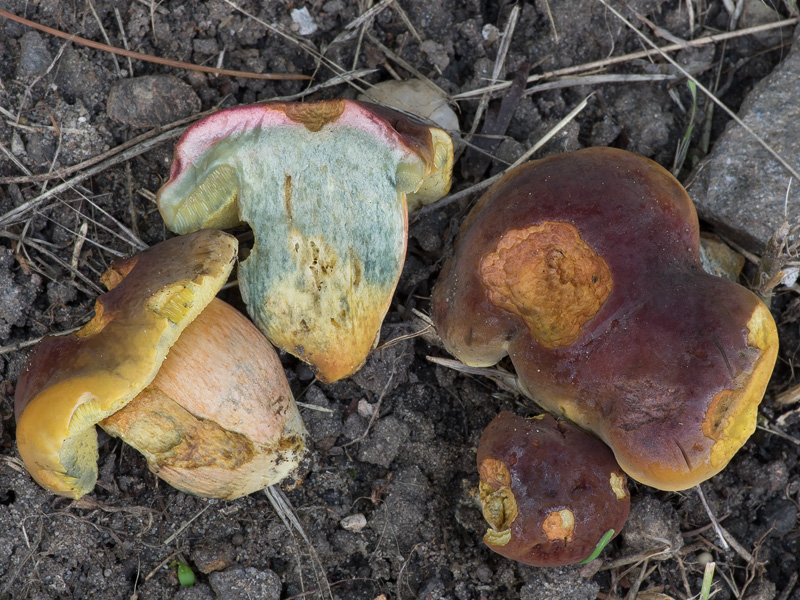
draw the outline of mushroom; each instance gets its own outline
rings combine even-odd
[[[552,416],[543,414],[527,419],[504,410],[486,428],[479,442],[477,459],[480,478],[479,493],[484,517],[491,526],[483,538],[489,548],[506,557],[534,566],[562,566],[587,559],[599,545],[603,545],[618,534],[627,519],[631,503],[626,478],[606,444],[565,421],[556,421]]]
[[[164,242],[115,264],[101,278],[109,291],[97,298],[94,318],[73,335],[45,338],[32,352],[16,386],[17,447],[30,474],[46,489],[76,499],[92,490],[96,482],[98,450],[95,424],[143,452],[152,471],[179,489],[208,497],[235,498],[280,481],[298,464],[305,448],[305,431],[277,355],[265,338],[241,313],[214,297],[228,277],[236,258],[237,240],[224,232],[208,230]]]
[[[358,100],[375,102],[422,118],[430,121],[446,131],[459,131],[459,123],[457,115],[448,104],[448,96],[439,88],[423,80],[413,78],[408,80],[400,80],[390,79],[382,81],[368,88],[366,92],[358,96]]]
[[[720,472],[755,429],[758,408],[777,357],[777,330],[768,308],[751,292],[735,283],[704,273],[698,259],[698,219],[691,200],[679,182],[657,164],[641,156],[610,148],[590,148],[529,163],[510,172],[485,193],[463,224],[453,257],[443,268],[433,294],[434,321],[447,349],[468,366],[490,366],[508,354],[524,391],[540,405],[596,434],[611,447],[620,465],[633,479],[663,490],[684,490]]]
[[[311,364],[321,381],[331,382],[354,373],[362,364],[375,343],[404,262],[407,236],[407,207],[425,204],[444,195],[449,190],[453,156],[451,139],[444,130],[420,124],[388,108],[347,100],[333,100],[307,103],[279,103],[238,107],[220,111],[191,126],[176,145],[170,179],[158,193],[158,204],[168,229],[182,234],[201,228],[228,228],[244,222],[251,226],[255,240],[249,256],[239,264],[239,281],[243,298],[255,323],[275,345]]]

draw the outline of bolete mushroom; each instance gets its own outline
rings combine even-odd
[[[543,407],[595,433],[611,447],[620,465],[634,479],[662,490],[686,489],[719,472],[755,430],[757,411],[776,360],[778,342],[775,324],[767,307],[752,293],[736,283],[706,274],[698,261],[698,220],[692,201],[678,181],[657,164],[641,156],[610,148],[592,148],[528,163],[507,174],[484,195],[463,223],[453,258],[444,266],[433,294],[434,322],[448,350],[467,365],[489,367],[507,354],[514,365],[522,388]]]
[[[484,516],[490,526],[483,539],[489,548],[506,557],[534,566],[561,566],[581,561],[589,557],[601,542],[605,543],[618,534],[627,519],[630,507],[627,479],[608,447],[599,440],[565,421],[557,421],[550,415],[541,415],[528,419],[503,410],[485,429],[478,446],[479,496]]]
[[[279,103],[238,107],[220,111],[191,126],[176,145],[170,179],[158,192],[158,203],[168,229],[182,234],[201,228],[226,228],[245,222],[252,228],[255,240],[249,256],[239,264],[239,281],[243,298],[256,324],[274,344],[309,363],[322,381],[330,382],[354,373],[361,365],[375,343],[404,262],[407,236],[407,205],[421,205],[444,195],[449,190],[453,156],[451,139],[443,130],[418,123],[388,108],[349,100],[333,100],[307,103]]]
[[[235,498],[280,481],[298,464],[305,448],[305,431],[276,352],[253,324],[232,307],[214,297],[226,280],[236,259],[237,239],[222,232],[210,230],[171,239],[113,265],[101,279],[110,291],[97,298],[94,318],[74,335],[44,338],[31,354],[16,386],[17,447],[30,474],[46,489],[76,499],[92,490],[96,482],[98,451],[95,424],[132,445],[144,454],[152,471],[179,489],[208,497]]]

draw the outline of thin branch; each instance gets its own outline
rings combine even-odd
[[[0,217],[0,226],[7,226],[38,207],[48,199],[69,189],[81,182],[101,172],[114,165],[133,158],[162,143],[182,135],[183,129],[172,131],[166,132],[126,150],[119,155],[95,165],[85,171],[11,210]]]
[[[532,83],[544,79],[590,71],[621,63],[665,53],[683,50],[684,46],[680,44],[672,44],[665,46],[636,52],[582,64],[534,75],[528,77],[527,83]],[[796,25],[800,18],[794,17],[773,23],[746,28],[733,32],[729,32],[707,36],[685,42],[690,47],[697,47],[771,30]],[[480,88],[461,93],[453,96],[453,100],[461,100],[480,95],[486,92],[497,92],[508,88],[513,82],[505,81]]]
[[[171,67],[234,77],[275,80],[307,80],[312,78],[310,76],[298,74],[264,74],[220,69],[182,62],[136,52],[101,43],[57,30],[23,18],[4,10],[0,9],[0,16],[22,24],[37,30],[95,49],[126,57]]]

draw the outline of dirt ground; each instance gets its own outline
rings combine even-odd
[[[99,276],[112,260],[169,237],[154,203],[154,194],[168,174],[173,145],[188,117],[216,108],[302,94],[309,84],[200,73],[119,57],[0,19],[0,216],[33,199],[44,197],[36,208],[0,228],[0,584],[0,599],[300,598],[458,600],[683,599],[699,595],[706,553],[717,562],[713,583],[717,599],[799,600],[800,412],[795,404],[776,405],[774,396],[793,387],[799,340],[796,291],[784,290],[772,302],[782,341],[779,363],[760,411],[762,426],[722,474],[701,485],[709,507],[735,542],[724,549],[696,490],[668,494],[631,482],[632,510],[628,525],[597,560],[583,567],[537,570],[491,553],[480,541],[486,527],[474,498],[476,444],[484,427],[504,408],[531,415],[536,408],[485,379],[463,375],[426,361],[426,355],[445,356],[412,312],[430,313],[430,290],[474,193],[412,221],[406,266],[382,332],[383,345],[356,377],[327,386],[314,381],[309,369],[290,355],[280,357],[316,447],[305,483],[286,494],[307,537],[286,526],[262,492],[234,501],[205,500],[179,492],[156,479],[137,452],[100,432],[100,477],[94,492],[75,502],[46,493],[25,473],[15,447],[14,385],[31,347],[26,342],[82,324],[90,319]],[[0,8],[76,36],[175,60],[242,71],[308,74],[318,84],[354,70],[369,70],[355,82],[361,87],[386,79],[422,75],[453,96],[488,85],[514,5],[500,0],[399,0],[379,3],[369,18],[350,26],[373,3],[342,0],[292,1],[0,0]],[[500,111],[513,112],[485,175],[456,163],[454,192],[505,168],[591,94],[587,106],[532,157],[605,144],[639,152],[672,169],[676,148],[687,128],[692,100],[688,87],[660,57],[630,60],[591,72],[616,75],[619,80],[526,93]],[[519,18],[497,77],[511,81],[521,68],[539,74],[642,50],[642,42],[598,0],[538,0],[519,4]],[[746,36],[672,53],[709,87],[725,84],[720,99],[736,111],[749,90],[789,52],[792,31],[784,28],[782,36]],[[732,19],[721,0],[681,1],[631,0],[620,10],[659,45],[728,30]],[[716,138],[728,122],[719,110],[707,121],[705,98],[698,98],[698,123],[679,177],[685,179]],[[143,102],[120,82],[155,74],[171,76]],[[462,137],[471,130],[481,94],[456,101]],[[355,96],[355,87],[342,82],[306,94],[305,99]],[[187,564],[197,578],[190,588],[179,584],[175,560]],[[622,76],[643,74],[663,77],[641,82]],[[495,111],[505,92],[497,92],[488,107]],[[790,4],[778,3],[779,15],[789,16]],[[132,140],[128,155],[113,151]],[[634,14],[650,19],[660,37]]]

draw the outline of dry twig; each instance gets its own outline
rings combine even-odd
[[[237,77],[274,80],[305,80],[311,79],[308,75],[292,74],[263,74],[220,69],[187,63],[131,51],[97,42],[42,25],[15,15],[7,11],[0,9],[0,16],[4,17],[40,31],[95,49],[135,59],[176,68]]]

